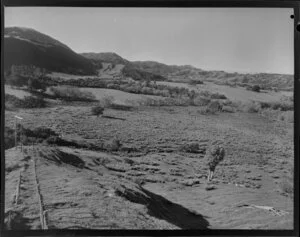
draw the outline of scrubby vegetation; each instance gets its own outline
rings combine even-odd
[[[120,140],[116,138],[114,138],[108,141],[104,144],[105,149],[109,151],[118,151],[122,145]]]
[[[67,85],[75,87],[84,87],[101,88],[105,88],[119,90],[130,93],[151,95],[176,98],[181,97],[188,97],[194,99],[198,95],[200,95],[215,99],[226,99],[226,97],[217,93],[213,93],[206,91],[197,93],[193,90],[181,87],[177,87],[166,85],[158,84],[154,81],[144,80],[146,81],[136,81],[128,79],[111,80],[100,79],[96,78],[74,79],[64,80],[60,78],[52,78],[48,77],[43,79],[43,83],[50,85]]]
[[[45,92],[47,88],[47,85],[41,81],[46,76],[46,70],[37,67],[32,65],[18,65],[20,66],[13,65],[10,69],[5,72],[5,83],[14,87],[24,87],[28,89],[30,91],[38,91]]]
[[[238,109],[243,112],[253,113],[257,113],[260,112],[261,108],[260,103],[258,102],[247,102],[245,103],[239,103],[238,105]]]
[[[191,81],[190,79],[188,83],[191,85],[199,85],[204,84],[203,81],[194,79],[191,79]]]
[[[275,91],[280,90],[293,91],[293,86],[294,80],[293,75],[275,74],[268,73],[246,74],[230,73],[219,71],[203,71],[198,74],[201,75],[201,79],[208,81],[212,81],[217,84],[222,85],[227,85],[233,87],[241,86],[252,91],[253,85],[259,86],[260,90],[271,90]]]
[[[293,122],[294,115],[293,111],[294,111],[293,97],[289,97],[283,96],[279,101],[263,102],[252,101],[248,102],[243,102],[231,103],[231,107],[238,111],[253,113],[261,113],[261,114],[269,117],[276,118],[281,121],[292,122]]]
[[[260,107],[263,109],[269,109],[285,111],[289,111],[293,110],[294,107],[293,102],[284,101],[281,101],[277,102],[262,102],[260,103]]]
[[[38,79],[33,79],[29,78],[27,82],[29,91],[36,91],[45,92],[47,88],[45,84],[41,83]]]
[[[211,101],[210,103],[198,110],[198,113],[203,114],[216,114],[216,113],[221,111],[222,107],[222,106],[219,101]]]
[[[17,128],[18,133],[17,135],[18,139],[21,139],[23,145],[30,145],[33,143],[38,143],[42,142],[50,137],[58,137],[58,134],[56,133],[52,130],[48,128],[42,127],[38,127],[32,130],[26,128],[20,125],[18,125],[18,130]],[[5,140],[5,149],[8,149],[15,146],[15,129],[9,128],[10,127],[5,127],[5,132],[4,136]]]
[[[94,101],[96,100],[94,95],[91,92],[83,91],[75,87],[63,86],[59,87],[50,87],[50,91],[53,95],[56,99],[57,98],[67,101]]]
[[[191,142],[193,143],[188,143],[183,145],[178,149],[181,151],[191,153],[203,153],[205,152],[205,148],[203,149],[204,148],[200,146],[199,143],[195,142]]]
[[[102,150],[103,148],[103,143],[98,146],[89,143],[83,142],[78,142],[66,140],[61,138],[56,132],[49,128],[45,127],[38,127],[31,130],[20,125],[18,125],[18,133],[17,135],[19,140],[20,138],[20,133],[22,134],[21,139],[23,145],[30,145],[38,143],[45,143],[50,145],[67,146],[79,148],[86,148],[94,150]],[[9,128],[10,127],[5,127],[4,136],[4,146],[6,150],[15,146],[15,129]]]
[[[28,137],[36,137],[44,139],[48,138],[52,136],[58,136],[58,134],[54,131],[49,128],[45,127],[38,127],[32,130],[26,129],[24,129],[24,135]]]
[[[13,87],[19,87],[26,86],[28,83],[28,78],[24,76],[20,75],[10,75],[5,77],[5,83],[12,86]]]
[[[261,89],[259,85],[253,85],[251,88],[252,91],[256,92],[260,92]]]
[[[162,76],[157,74],[150,73],[146,71],[138,70],[132,66],[126,65],[123,69],[124,76],[129,77],[130,77],[135,80],[139,81],[143,79],[143,80],[147,79],[145,80],[159,81],[163,81],[167,79]]]
[[[42,108],[46,107],[47,104],[43,97],[39,96],[25,96],[24,99],[21,99],[13,95],[7,94],[5,94],[5,104],[6,108],[12,108],[10,107],[17,108]]]
[[[84,140],[80,141],[81,140],[68,140],[64,139],[57,133],[51,129],[47,127],[37,127],[33,129],[29,129],[18,124],[18,142],[20,138],[23,145],[30,145],[40,143],[48,144],[49,145],[66,146],[71,147],[88,149],[90,150],[103,151],[103,150],[112,152],[113,151],[119,151],[122,145],[120,140],[116,138],[109,140],[105,142],[99,142],[95,144],[90,143]],[[5,126],[4,136],[5,140],[5,149],[11,148],[15,146],[15,129],[10,128]]]
[[[227,99],[227,97],[225,95],[217,93],[212,93],[210,97],[212,99]]]
[[[104,108],[110,108],[113,103],[114,99],[112,96],[104,96],[100,101],[101,106]]]
[[[4,130],[4,145],[5,149],[8,149],[15,146],[15,130],[8,127],[5,127]]]
[[[97,105],[93,107],[92,107],[91,111],[93,115],[96,115],[98,117],[103,114],[104,110],[104,107],[100,106],[102,105]]]
[[[294,192],[294,188],[293,181],[289,178],[285,177],[280,183],[279,185],[280,189],[283,193],[284,194],[289,196],[293,196]]]

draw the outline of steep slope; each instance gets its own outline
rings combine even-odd
[[[63,47],[67,49],[71,49],[68,46],[53,38],[47,35],[30,28],[22,27],[8,27],[4,29],[4,34],[7,36],[9,36],[22,39],[26,39],[32,42],[33,42],[44,45],[55,46],[59,46]]]
[[[14,27],[9,28],[5,28],[4,35],[4,68],[7,69],[11,67],[11,65],[33,65],[54,71],[77,74],[89,74],[87,75],[95,74],[95,67],[91,61],[76,53],[68,47],[60,42],[46,35],[32,29]]]

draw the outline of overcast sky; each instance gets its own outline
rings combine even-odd
[[[114,52],[129,60],[153,60],[168,64],[185,65],[192,65],[202,69],[223,70],[233,72],[268,72],[293,74],[294,61],[293,32],[293,21],[290,17],[294,9],[256,8],[133,8],[103,8],[37,7],[11,7],[5,9],[5,26],[16,26],[29,27],[48,35],[60,41],[79,53],[86,52]]]

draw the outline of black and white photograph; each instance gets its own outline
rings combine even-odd
[[[5,189],[4,194],[4,229],[20,231],[33,230],[243,230],[294,230],[294,27],[294,8],[166,7],[5,7],[4,9],[3,47],[4,131]]]

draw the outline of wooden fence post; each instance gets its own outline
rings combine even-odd
[[[19,177],[16,189],[15,198],[15,202],[14,200],[15,204],[18,204],[19,195],[20,191],[21,175],[22,170],[20,170]]]

